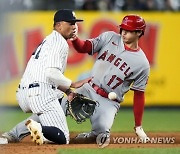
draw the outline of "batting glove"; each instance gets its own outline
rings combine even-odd
[[[142,142],[145,143],[146,143],[150,141],[150,139],[146,134],[143,129],[142,126],[137,126],[139,127],[134,127],[135,132],[137,136],[141,139],[142,139]]]

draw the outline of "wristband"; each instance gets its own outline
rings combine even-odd
[[[68,94],[73,93],[73,90],[69,88],[70,89],[68,89],[65,91],[66,95],[70,95]]]

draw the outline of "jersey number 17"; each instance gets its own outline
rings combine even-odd
[[[122,82],[123,84],[123,80],[115,75],[112,75],[112,76],[108,83],[106,84],[110,87],[112,88],[110,89],[114,89],[113,90],[118,87]],[[112,83],[116,82],[115,83],[115,84]]]

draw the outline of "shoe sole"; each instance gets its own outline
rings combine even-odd
[[[33,142],[34,142],[38,145],[42,145],[43,143],[43,136],[41,132],[35,127],[34,128],[33,124],[31,120],[28,120],[25,124],[28,129],[29,130],[31,134],[31,138]]]

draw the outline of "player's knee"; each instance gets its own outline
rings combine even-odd
[[[66,138],[64,134],[59,128],[50,126],[44,126],[43,125],[42,130],[44,137],[53,142],[59,144],[66,144],[67,142]]]

